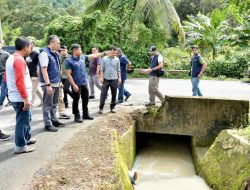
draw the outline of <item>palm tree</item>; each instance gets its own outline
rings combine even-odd
[[[170,25],[171,27],[178,35],[179,42],[184,42],[185,36],[179,17],[174,7],[170,1],[170,0],[131,0],[131,2],[133,1],[134,5],[133,10],[135,14],[139,14],[143,18],[144,22],[148,22],[148,21],[152,23],[156,21],[157,21],[163,25],[163,26],[167,27]],[[89,12],[98,9],[105,11],[107,10],[110,5],[116,1],[123,1],[121,0],[95,0],[87,9],[86,11]]]

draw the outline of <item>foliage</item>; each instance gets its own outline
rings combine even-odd
[[[83,4],[84,0],[51,0],[53,1],[45,0],[25,0],[27,1],[19,0],[15,0],[11,1],[5,0],[0,0],[0,13],[1,11],[0,19],[3,25],[15,31],[20,29],[20,35],[29,36],[33,36],[37,39],[42,39],[44,36],[46,26],[53,20],[61,15],[68,15],[70,14],[75,15],[79,15],[84,9]],[[11,42],[4,32],[4,39],[7,44],[11,44]]]
[[[210,17],[203,15],[199,12],[197,16],[188,16],[190,22],[186,21],[184,23],[184,28],[187,33],[187,39],[186,44],[189,45],[195,44],[199,45],[202,49],[213,52],[213,60],[216,56],[218,51],[219,51],[223,44],[222,45],[223,41],[224,30],[228,25],[228,24],[225,20],[226,16],[226,12],[225,11],[221,11],[218,9],[214,9],[212,12]]]
[[[202,14],[206,15],[214,9],[217,9],[215,8],[222,10],[225,6],[225,2],[226,4],[227,0],[216,0],[218,1],[210,0],[172,0],[173,4],[182,22],[183,21],[188,19],[187,15],[193,15],[193,16],[198,14],[198,12],[202,12]]]
[[[243,71],[247,69],[249,69],[248,68],[250,64],[250,50],[248,47],[248,49],[244,51],[240,49],[240,50],[233,52],[229,52],[224,56],[222,56],[214,60],[210,63],[209,63],[206,74],[209,76],[214,77],[223,76],[237,78],[242,78],[243,76]]]
[[[145,0],[95,0],[90,6],[87,10],[87,13],[97,9],[100,9],[105,12],[109,13],[109,11],[112,15],[116,15],[120,19],[121,23],[128,22],[127,24],[137,22],[139,17],[141,18],[140,22],[142,22],[148,27],[156,23],[160,23],[161,26],[168,27],[170,23],[170,27],[178,34],[178,38],[180,42],[184,42],[184,33],[180,22],[179,17],[175,9],[170,0],[159,0],[161,1],[155,0],[153,1]],[[125,27],[129,27],[129,25],[125,25]]]
[[[164,66],[168,68],[168,70],[189,70],[190,68],[190,55],[181,49],[179,48],[167,48],[162,52],[164,59]]]
[[[73,43],[79,43],[87,54],[92,46],[96,45],[104,50],[111,45],[116,45],[122,48],[123,52],[128,56],[134,67],[148,68],[148,49],[153,43],[160,49],[165,46],[167,35],[166,29],[157,22],[152,25],[146,25],[140,15],[133,11],[135,8],[134,2],[130,0],[125,1],[119,0],[110,3],[105,14],[99,11],[97,11],[82,15],[81,17],[63,16],[56,18],[48,27],[46,33],[46,37],[52,34],[56,34],[61,38],[61,42],[69,46]]]

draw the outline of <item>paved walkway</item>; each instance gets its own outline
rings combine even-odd
[[[44,127],[41,112],[41,108],[35,107],[33,113],[33,122],[32,120],[33,135],[38,141],[35,145],[37,151],[27,154],[15,155],[13,154],[14,148],[14,138],[15,114],[12,107],[9,106],[0,111],[0,128],[7,133],[12,134],[11,140],[6,142],[0,142],[0,190],[23,190],[27,189],[31,179],[35,172],[53,158],[57,151],[83,127],[88,127],[93,121],[86,121],[82,124],[75,124],[73,121],[73,117],[69,120],[65,120],[66,127],[62,128],[56,133],[45,132],[42,127]],[[243,83],[239,81],[201,81],[200,85],[204,96],[209,97],[233,99],[239,99],[250,100],[250,83]],[[147,90],[148,80],[144,79],[132,79],[127,81],[125,85],[127,89],[133,94],[126,103],[120,105],[117,107],[121,107],[125,105],[140,105],[148,102],[148,95]],[[161,79],[160,84],[160,89],[164,94],[172,96],[191,96],[191,84],[189,80]],[[96,89],[98,99],[91,100],[89,104],[89,109],[92,116],[101,117],[97,114],[99,101],[99,91]],[[104,112],[109,112],[109,105],[106,104]],[[68,113],[71,113],[71,109],[67,109]],[[110,102],[110,98],[105,102]]]

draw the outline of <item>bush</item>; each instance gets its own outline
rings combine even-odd
[[[177,47],[178,48],[170,47],[172,48],[167,48],[162,52],[164,59],[164,63],[166,67],[167,65],[168,70],[189,70],[190,68],[190,61],[191,59],[189,54]]]
[[[218,58],[210,63],[209,62],[207,70],[206,74],[207,76],[214,77],[223,76],[235,78],[242,78],[243,76],[243,71],[247,69],[250,64],[250,49],[248,49],[244,51],[235,51],[235,52],[228,55],[226,55],[223,57]]]

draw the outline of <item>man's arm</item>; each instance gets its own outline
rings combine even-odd
[[[79,88],[78,87],[75,83],[73,79],[71,73],[72,75],[72,70],[70,69],[66,69],[66,72],[67,78],[73,88],[73,89],[75,92],[79,92]]]
[[[96,53],[87,55],[89,60],[91,60],[102,57],[105,55],[105,52],[101,52],[103,53]]]
[[[201,78],[207,66],[207,63],[205,62],[202,64],[202,68],[198,76],[198,78]]]

